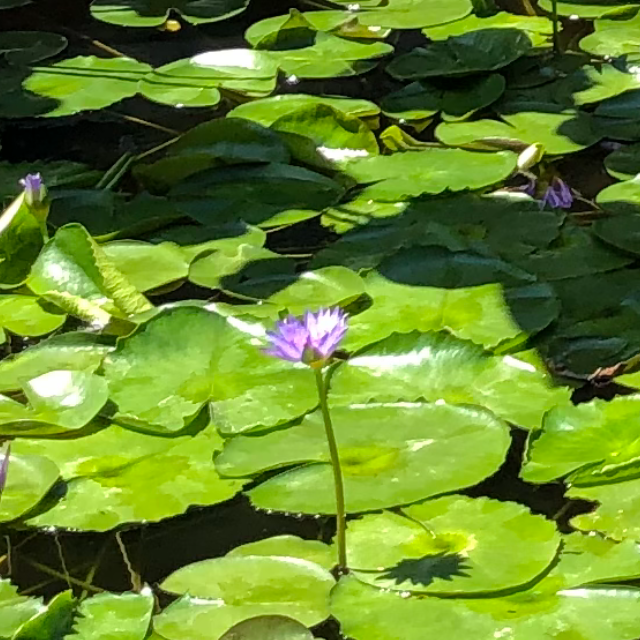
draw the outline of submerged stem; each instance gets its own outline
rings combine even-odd
[[[333,471],[336,506],[337,530],[336,534],[338,553],[338,571],[341,575],[347,571],[346,540],[346,518],[343,480],[337,444],[328,406],[326,381],[322,369],[316,369],[315,373],[321,411],[323,418]]]

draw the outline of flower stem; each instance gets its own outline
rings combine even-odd
[[[558,21],[557,0],[552,0],[552,11],[553,35],[553,50],[555,55],[558,55],[560,51],[559,30],[558,25]]]
[[[337,444],[327,402],[327,390],[325,378],[322,369],[316,369],[315,374],[320,403],[331,460],[333,472],[336,504],[337,526],[338,570],[340,574],[346,573],[347,569],[346,542],[346,518],[343,480]]]

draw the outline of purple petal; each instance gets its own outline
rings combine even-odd
[[[0,497],[6,485],[10,458],[11,443],[9,443],[3,456],[0,465]]]

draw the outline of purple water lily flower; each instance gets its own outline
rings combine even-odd
[[[548,186],[545,192],[539,200],[541,209],[548,205],[553,208],[558,208],[567,209],[572,206],[574,199],[573,193],[570,187],[561,179],[554,176]],[[531,178],[520,190],[534,198],[537,196],[537,179]]]
[[[276,324],[275,330],[266,333],[271,346],[265,353],[292,362],[301,362],[316,368],[322,367],[335,351],[347,331],[347,316],[339,307],[331,309],[320,309],[317,313],[307,312],[301,318],[289,316]]]
[[[9,443],[1,459],[0,464],[0,498],[3,492],[6,485],[8,469],[9,465],[11,443]]]
[[[28,174],[18,182],[23,187],[27,204],[31,207],[41,207],[47,196],[47,190],[41,175],[40,173]]]

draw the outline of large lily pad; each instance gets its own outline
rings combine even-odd
[[[23,83],[23,88],[38,97],[50,99],[55,105],[42,115],[49,117],[56,117],[70,115],[83,111],[101,109],[136,94],[138,89],[138,82],[152,69],[149,65],[132,59],[123,57],[106,59],[93,56],[80,56],[43,67],[36,67]]]
[[[579,0],[573,1],[557,0],[557,6],[558,14],[564,16],[576,16],[585,19],[594,18],[622,16],[637,9],[637,4],[633,4],[624,0]],[[539,0],[539,6],[546,11],[551,13],[553,9],[554,0]]]
[[[504,180],[515,169],[516,155],[510,152],[480,153],[458,149],[428,148],[421,151],[410,151],[383,156],[354,160],[346,167],[346,172],[359,182],[365,184],[377,183],[368,192],[369,198],[384,201],[396,201],[425,194],[437,194],[446,190],[457,191],[468,189],[477,189]]]
[[[569,394],[567,389],[554,388],[550,378],[541,368],[521,356],[492,356],[477,345],[456,338],[447,333],[414,333],[395,334],[362,350],[337,368],[332,378],[330,402],[337,406],[374,400],[381,402],[413,401],[421,399],[434,402],[440,399],[455,403],[471,403],[487,407],[499,416],[524,428],[539,428],[544,412],[557,404],[567,403]]]
[[[329,592],[335,583],[330,573],[311,562],[295,558],[248,556],[206,560],[183,567],[164,580],[160,585],[164,590],[184,595],[153,619],[154,630],[168,640],[209,640],[212,636],[219,637],[235,624],[258,615],[286,615],[307,626],[318,624],[328,617]]]
[[[125,443],[121,440],[117,449],[111,452],[96,450],[102,439],[95,436],[86,436],[97,440],[86,443],[91,457],[77,460],[75,446],[84,447],[83,439],[66,443],[58,448],[56,455],[66,460],[71,470],[76,469],[75,474],[65,475],[66,494],[47,511],[29,520],[29,524],[42,527],[57,527],[90,531],[106,531],[125,524],[154,522],[181,514],[192,506],[208,506],[229,500],[240,488],[243,482],[220,479],[213,466],[212,455],[221,445],[221,439],[211,428],[194,437],[188,436],[175,441],[159,438],[165,442],[154,442],[150,436],[138,436],[138,448],[132,453],[120,452]],[[138,453],[137,458],[127,463],[126,456]],[[37,445],[25,443],[22,448],[32,448]],[[108,442],[115,443],[115,439],[110,435]]]
[[[492,473],[501,463],[509,443],[505,424],[481,408],[434,404],[388,403],[390,404],[350,405],[334,408],[332,412],[344,475],[347,511],[360,512],[414,502],[421,499],[474,484]],[[302,466],[273,477],[249,492],[253,504],[261,508],[307,513],[335,513],[335,497],[326,488],[331,485],[332,472],[321,415],[317,412],[306,417],[301,425],[258,437],[242,436],[231,441],[216,460],[216,466],[223,476],[239,477],[298,464]],[[453,455],[458,462],[456,468],[450,465]]]
[[[154,27],[163,25],[169,17],[171,11],[176,11],[188,22],[195,24],[214,22],[232,17],[244,11],[251,0],[95,0],[91,5],[91,14],[96,19],[116,25],[132,27]]]
[[[315,406],[317,400],[312,372],[302,365],[298,366],[265,355],[262,351],[264,344],[264,327],[238,321],[198,308],[182,307],[160,313],[129,337],[120,340],[115,351],[107,356],[102,367],[110,387],[111,399],[117,406],[120,417],[139,422],[148,423],[158,429],[170,431],[180,430],[193,419],[205,403],[212,401],[216,425],[230,434],[261,425],[273,425],[296,417]]]
[[[438,0],[388,0],[388,2],[367,2],[366,0],[355,5],[367,9],[359,14],[359,20],[362,24],[397,29],[413,29],[443,24],[461,19],[468,15],[472,12],[473,6],[471,0],[453,0],[443,3]],[[339,2],[353,6],[352,0],[339,0]]]
[[[441,111],[445,119],[455,120],[466,118],[474,112],[495,102],[503,93],[505,86],[504,77],[498,74],[491,74],[485,77],[453,83],[415,82],[400,90],[386,96],[381,103],[381,107],[385,114],[396,119],[407,120],[422,120],[430,117]]]
[[[264,52],[245,49],[227,49],[215,51],[204,52],[190,58],[181,59],[153,70],[141,79],[138,87],[141,94],[153,101],[178,107],[199,107],[216,105],[221,100],[220,89],[258,97],[269,95],[275,89],[278,66],[273,57]]]
[[[190,177],[173,189],[171,197],[178,209],[205,225],[221,225],[242,220],[250,224],[257,224],[265,227],[291,223],[290,214],[297,213],[293,220],[317,216],[319,211],[336,203],[346,190],[335,181],[323,175],[300,167],[275,163],[263,166],[238,166],[204,171]]]
[[[540,576],[555,559],[560,543],[560,537],[553,523],[540,516],[532,515],[526,508],[511,502],[502,502],[485,498],[473,499],[460,496],[451,496],[417,504],[403,510],[406,516],[389,512],[368,516],[350,523],[348,534],[348,560],[357,579],[380,588],[421,593],[456,595],[476,595],[522,587]]]
[[[627,71],[621,70],[611,64],[599,64],[595,66],[584,66],[573,72],[560,82],[557,93],[558,100],[570,105],[581,105],[594,103],[623,94],[628,91],[640,88],[640,81],[632,71],[632,67]]]
[[[593,130],[592,120],[588,114],[545,104],[543,110],[538,110],[534,104],[523,103],[517,111],[514,104],[511,110],[500,114],[501,120],[490,120],[486,119],[463,123],[446,122],[439,125],[436,131],[437,138],[449,146],[465,146],[481,148],[495,148],[497,141],[518,141],[528,144],[541,143],[547,155],[562,155],[578,151],[597,142],[601,136]]]
[[[435,41],[424,47],[415,48],[412,52],[399,56],[387,67],[387,71],[395,78],[405,80],[414,80],[437,76],[452,76],[465,75],[479,72],[496,70],[506,66],[528,52],[531,47],[531,41],[527,35],[516,29],[485,29],[450,38],[443,41]]]

